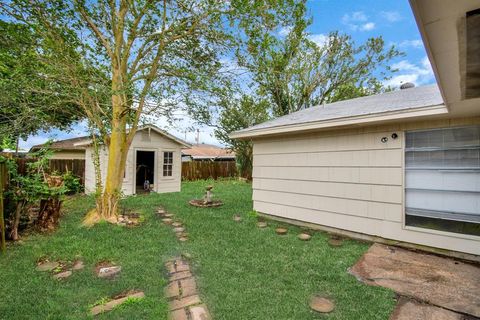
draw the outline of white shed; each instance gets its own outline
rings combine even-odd
[[[161,193],[170,192],[177,192],[181,190],[181,171],[182,165],[181,161],[182,149],[191,147],[188,143],[152,125],[148,125],[138,129],[128,152],[122,189],[123,194],[128,195],[143,192],[144,186],[144,182],[148,180],[151,190]],[[95,192],[95,172],[92,157],[93,148],[90,145],[90,141],[85,141],[76,145],[78,146],[82,144],[86,146],[85,153],[85,193]],[[108,149],[101,146],[100,155],[102,178],[103,182],[106,175],[108,156]]]

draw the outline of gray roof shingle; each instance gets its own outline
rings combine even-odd
[[[334,120],[342,118],[379,114],[381,113],[442,105],[444,103],[439,89],[437,85],[430,85],[400,90],[369,96],[336,102],[322,106],[317,106],[295,112],[245,129],[237,131],[234,134],[246,133],[252,131],[313,122]]]

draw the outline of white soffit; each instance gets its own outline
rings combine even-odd
[[[410,0],[411,6],[418,24],[422,37],[438,83],[447,106],[451,114],[457,116],[480,115],[480,98],[464,99],[462,90],[463,82],[462,76],[465,72],[466,56],[466,44],[465,37],[466,13],[480,8],[480,0]]]

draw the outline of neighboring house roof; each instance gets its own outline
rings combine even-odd
[[[235,153],[231,150],[208,144],[194,144],[190,148],[182,150],[182,154],[186,156],[190,156],[194,159],[235,159]]]
[[[297,131],[339,126],[385,120],[389,120],[426,115],[442,114],[448,112],[445,106],[441,95],[437,85],[431,85],[400,90],[331,103],[321,106],[317,106],[302,110],[241,130],[233,132],[229,137],[236,138],[244,138],[270,134],[274,134]]]
[[[83,150],[92,143],[90,136],[83,136],[74,138],[56,141],[51,144],[50,148],[54,150]],[[137,128],[137,132],[148,129],[152,130],[172,140],[186,148],[191,147],[191,144],[170,134],[167,132],[155,126],[151,125],[148,125]],[[32,147],[29,151],[35,151],[46,145],[45,144],[41,144]]]
[[[90,140],[90,136],[83,136],[79,137],[56,141],[52,142],[49,148],[55,150],[84,150],[86,146],[78,146],[77,144],[85,141],[89,141]],[[40,144],[31,147],[30,152],[41,149],[43,147],[47,145],[45,144]]]

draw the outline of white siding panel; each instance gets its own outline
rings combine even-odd
[[[253,182],[253,189],[296,193],[321,196],[371,201],[386,202],[401,204],[402,198],[402,186],[393,186],[362,184],[328,182],[314,181],[292,180],[270,179],[256,178]]]
[[[305,153],[283,154],[259,154],[254,157],[254,166],[294,167],[400,167],[402,164],[402,149],[388,149],[386,150],[369,150],[349,151],[327,152]]]

